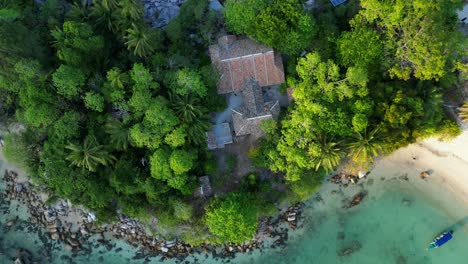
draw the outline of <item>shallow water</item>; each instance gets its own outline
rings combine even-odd
[[[345,263],[355,264],[377,263],[382,264],[425,263],[443,263],[458,264],[467,263],[468,251],[468,209],[453,194],[445,192],[441,185],[423,181],[415,177],[410,177],[409,181],[402,179],[401,174],[389,171],[386,175],[371,175],[359,184],[350,186],[340,191],[336,185],[326,183],[319,193],[306,203],[303,215],[302,227],[291,233],[286,248],[268,249],[238,256],[230,263]],[[0,209],[0,224],[19,216],[20,220],[13,229],[7,232],[0,228],[0,263],[10,263],[16,248],[23,247],[33,252],[39,260],[47,250],[51,256],[51,261],[43,261],[39,263],[161,263],[160,258],[133,259],[137,250],[122,241],[117,241],[112,252],[91,242],[92,254],[81,253],[73,257],[60,243],[48,241],[48,248],[40,239],[40,229],[20,219],[26,220],[28,215],[21,206],[12,203],[9,214]],[[438,233],[450,228],[455,230],[453,240],[440,249],[424,251],[428,244]],[[365,189],[369,194],[359,206],[349,209],[342,208],[354,194]],[[186,260],[190,263],[221,263],[221,261],[204,256],[197,256]],[[347,256],[337,256],[340,251],[353,245],[359,249]]]

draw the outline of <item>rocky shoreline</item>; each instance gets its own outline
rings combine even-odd
[[[265,218],[260,221],[258,231],[255,237],[250,241],[241,245],[229,244],[221,246],[216,246],[205,244],[195,247],[177,240],[169,241],[147,234],[143,226],[138,221],[119,214],[119,221],[111,224],[98,224],[94,215],[84,209],[72,205],[67,201],[59,199],[51,205],[47,205],[43,199],[40,192],[29,181],[19,182],[17,173],[7,169],[3,177],[5,188],[1,195],[0,207],[4,210],[8,210],[12,201],[17,201],[26,206],[31,216],[27,224],[34,224],[35,228],[29,227],[32,232],[40,232],[42,242],[46,245],[46,249],[41,256],[35,256],[50,262],[53,245],[50,241],[55,241],[64,244],[65,248],[72,253],[72,257],[78,254],[90,254],[96,247],[103,246],[109,251],[113,250],[117,252],[123,249],[116,247],[115,239],[125,240],[137,249],[134,259],[147,259],[159,256],[161,260],[168,259],[176,259],[183,261],[186,257],[196,254],[205,255],[211,255],[215,258],[232,258],[237,253],[247,253],[257,249],[261,251],[266,246],[264,241],[268,239],[272,241],[270,247],[283,247],[288,239],[289,231],[300,226],[300,220],[303,204],[298,204],[290,208],[276,218]],[[33,263],[31,253],[24,249],[17,249],[21,253],[14,259],[14,263]],[[6,222],[3,226],[5,232],[21,224],[16,217]],[[92,237],[96,238],[97,243],[92,243]],[[45,235],[42,231],[40,227],[45,228]]]

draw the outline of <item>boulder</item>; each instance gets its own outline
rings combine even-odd
[[[22,192],[24,188],[23,189],[23,184],[19,183],[17,183],[15,187],[16,192]]]
[[[50,233],[50,238],[53,240],[58,240],[59,238],[59,234],[57,233]]]
[[[12,220],[8,221],[5,225],[8,229],[9,228],[13,226],[14,224],[15,226],[16,220]]]
[[[209,7],[211,9],[216,11],[220,11],[223,7],[219,1],[217,0],[210,0]]]
[[[166,253],[170,250],[166,247],[161,247],[160,250],[164,253]]]
[[[359,171],[358,174],[358,178],[360,179],[366,176],[367,174],[367,172],[363,171]]]
[[[154,21],[155,26],[160,28],[164,27],[173,19],[179,14],[180,10],[179,6],[175,5],[167,5],[161,10],[158,17],[156,21]]]

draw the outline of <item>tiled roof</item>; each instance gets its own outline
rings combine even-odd
[[[210,46],[210,55],[213,63],[221,76],[218,85],[218,93],[222,94],[241,91],[246,80],[253,78],[258,81],[259,85],[263,87],[280,84],[284,82],[284,71],[281,56],[277,54],[270,48],[264,45],[259,44],[252,40],[247,38],[237,39],[233,34],[219,38],[218,44]]]
[[[273,116],[270,114],[262,116],[247,118],[239,112],[233,111],[232,118],[233,116],[233,125],[236,137],[237,136],[251,135],[257,138],[263,137],[264,133],[260,126],[262,121],[267,120],[273,119]]]
[[[253,80],[248,80],[242,93],[244,100],[244,104],[243,106],[232,109],[233,126],[236,136],[252,135],[255,138],[259,138],[265,134],[261,128],[261,124],[264,120],[277,119],[280,111],[279,101],[264,102],[261,87]]]
[[[241,93],[243,97],[245,107],[248,112],[247,116],[251,117],[255,116],[264,115],[269,112],[268,109],[264,109],[264,103],[263,96],[261,88],[256,81],[251,78],[245,82],[244,87]]]

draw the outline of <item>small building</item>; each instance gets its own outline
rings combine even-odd
[[[206,134],[208,149],[212,150],[215,149],[220,148],[224,148],[225,145],[230,144],[233,142],[232,135],[229,123],[221,123],[223,124],[214,125],[210,131],[206,132]]]
[[[238,137],[251,135],[256,139],[264,135],[260,125],[265,120],[277,119],[280,109],[280,105],[278,99],[273,99],[264,95],[263,87],[270,87],[280,85],[284,82],[284,70],[281,55],[277,53],[270,47],[260,44],[249,38],[238,38],[232,35],[220,37],[217,44],[210,46],[209,51],[214,66],[220,74],[220,79],[217,86],[217,92],[221,95],[228,95],[229,98],[235,97],[240,99],[241,103],[235,106],[231,106],[232,127],[234,132],[234,135]],[[226,135],[229,124],[224,125],[222,136],[217,136],[216,128],[206,134],[209,149],[224,147],[228,141],[232,142],[232,133],[230,141]],[[218,138],[227,139],[224,141],[218,139]]]

